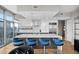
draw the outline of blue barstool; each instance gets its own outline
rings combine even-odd
[[[26,45],[31,47],[34,48],[32,47],[36,45],[36,40],[32,38],[28,38],[27,40],[26,38]]]
[[[46,52],[46,46],[50,45],[49,44],[49,40],[46,38],[41,38],[40,40],[39,38],[39,42],[41,46],[42,46],[44,50],[44,55]]]
[[[53,40],[52,40],[57,47],[57,53],[62,53],[62,51],[59,51],[58,47],[61,46],[65,45],[64,44],[64,41],[58,38],[53,38]]]
[[[19,46],[24,45],[24,41],[19,38],[14,38],[13,41],[14,46]]]

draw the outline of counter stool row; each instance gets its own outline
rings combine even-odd
[[[38,41],[40,45],[40,46],[44,48],[43,49],[44,55],[46,52],[46,46],[49,46],[49,39],[47,38],[42,38],[37,41],[37,40],[33,38],[29,38],[25,40],[25,44],[24,41],[24,40],[18,38],[14,38],[13,40],[13,44],[16,46],[26,45],[32,47],[32,48],[37,45]],[[58,38],[53,38],[51,42],[51,43],[55,42],[53,43],[57,46],[62,46],[64,43],[64,41]]]

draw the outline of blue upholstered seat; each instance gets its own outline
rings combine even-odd
[[[49,44],[49,40],[46,38],[41,38],[39,41],[41,46],[48,46]]]
[[[29,46],[35,46],[36,44],[36,40],[32,38],[28,38],[27,40],[26,38],[26,44]]]
[[[62,46],[64,43],[64,41],[58,38],[54,38],[53,41],[56,46]]]
[[[57,46],[57,51],[56,52],[57,54],[62,53],[62,50],[60,49],[60,50],[58,49],[59,48],[59,46],[63,46],[64,45],[64,40],[61,40],[60,38],[53,38],[52,42],[54,42],[54,44]],[[62,48],[62,47],[61,48]]]
[[[14,46],[17,46],[24,45],[24,41],[19,38],[14,38],[13,41]]]
[[[41,38],[40,40],[39,38],[39,42],[41,46],[42,46],[44,50],[43,50],[45,54],[46,52],[46,46],[50,45],[49,44],[49,40],[46,38]]]

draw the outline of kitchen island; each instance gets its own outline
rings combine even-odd
[[[60,38],[62,41],[62,37],[58,35],[54,34],[21,34],[14,37],[16,38],[20,38],[26,40],[24,39],[31,38],[39,38],[37,39],[43,38],[47,38],[51,39],[56,38]],[[62,46],[57,46],[57,50],[58,50],[62,52]]]
[[[21,34],[14,37],[17,38],[58,38],[62,39],[62,37],[58,35],[54,34]]]

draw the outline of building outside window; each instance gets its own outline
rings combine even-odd
[[[19,30],[18,27],[18,23],[16,22],[14,22],[14,36],[16,36]]]
[[[2,47],[7,44],[11,42],[12,42],[12,40],[14,36],[13,33],[14,35],[14,27],[19,27],[18,26],[18,25],[14,23],[14,17],[13,13],[9,12],[9,11],[4,9],[0,7],[0,47]],[[15,25],[16,26],[14,26],[14,25]]]
[[[13,14],[7,11],[5,11],[5,15],[6,25],[6,44],[12,42],[13,36],[13,30],[14,26],[13,25],[13,21],[14,19]]]
[[[3,15],[3,11],[4,10],[0,9],[0,48],[4,43],[4,24]]]

